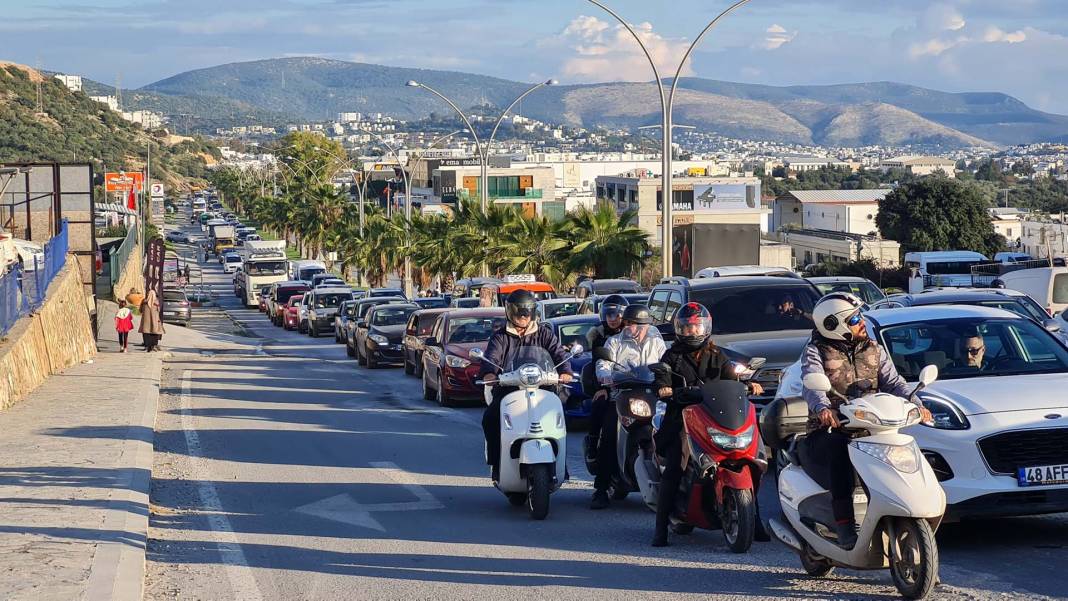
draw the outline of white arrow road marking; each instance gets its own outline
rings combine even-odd
[[[403,487],[417,499],[413,501],[386,503],[362,504],[353,499],[351,494],[343,493],[296,508],[294,512],[384,532],[385,528],[370,514],[378,513],[437,510],[445,507],[431,493],[417,483],[410,473],[406,472],[391,462],[372,462],[371,465],[389,479]]]

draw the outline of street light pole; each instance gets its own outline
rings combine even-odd
[[[701,40],[720,20],[751,0],[738,0],[714,18],[692,42],[679,63],[672,81],[670,93],[665,92],[664,84],[652,55],[640,36],[620,15],[598,0],[587,0],[612,16],[630,33],[641,48],[651,67],[658,87],[662,112],[662,137],[663,141],[662,170],[662,238],[661,242],[662,262],[662,277],[672,276],[672,216],[673,184],[671,144],[673,130],[672,123],[672,111],[675,94],[681,73],[690,55]]]

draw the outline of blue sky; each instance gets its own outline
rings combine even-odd
[[[528,81],[551,77],[567,82],[652,79],[639,47],[601,9],[583,0],[0,0],[0,58],[82,75],[111,84],[121,72],[123,87],[136,87],[187,70],[238,61],[308,55],[381,64],[466,71]],[[950,91],[998,91],[1012,94],[1036,108],[1068,114],[1068,0],[753,0],[728,18],[702,42],[683,72],[702,77],[774,85],[843,83],[890,80]],[[658,63],[675,63],[706,22],[728,5],[726,0],[604,0],[641,31]]]

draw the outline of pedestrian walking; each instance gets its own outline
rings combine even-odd
[[[121,353],[128,353],[128,346],[129,334],[133,329],[133,315],[132,310],[128,308],[125,300],[118,300],[118,307],[115,317],[115,325],[118,335],[118,339]]]
[[[160,307],[160,303],[155,290],[151,288],[148,292],[141,306],[141,320],[139,330],[143,338],[146,352],[150,352],[159,350],[159,343],[165,331],[161,318]]]

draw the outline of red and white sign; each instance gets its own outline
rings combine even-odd
[[[131,190],[137,193],[143,192],[144,176],[143,172],[107,172],[104,177],[105,181],[105,190],[108,192],[126,192]]]

